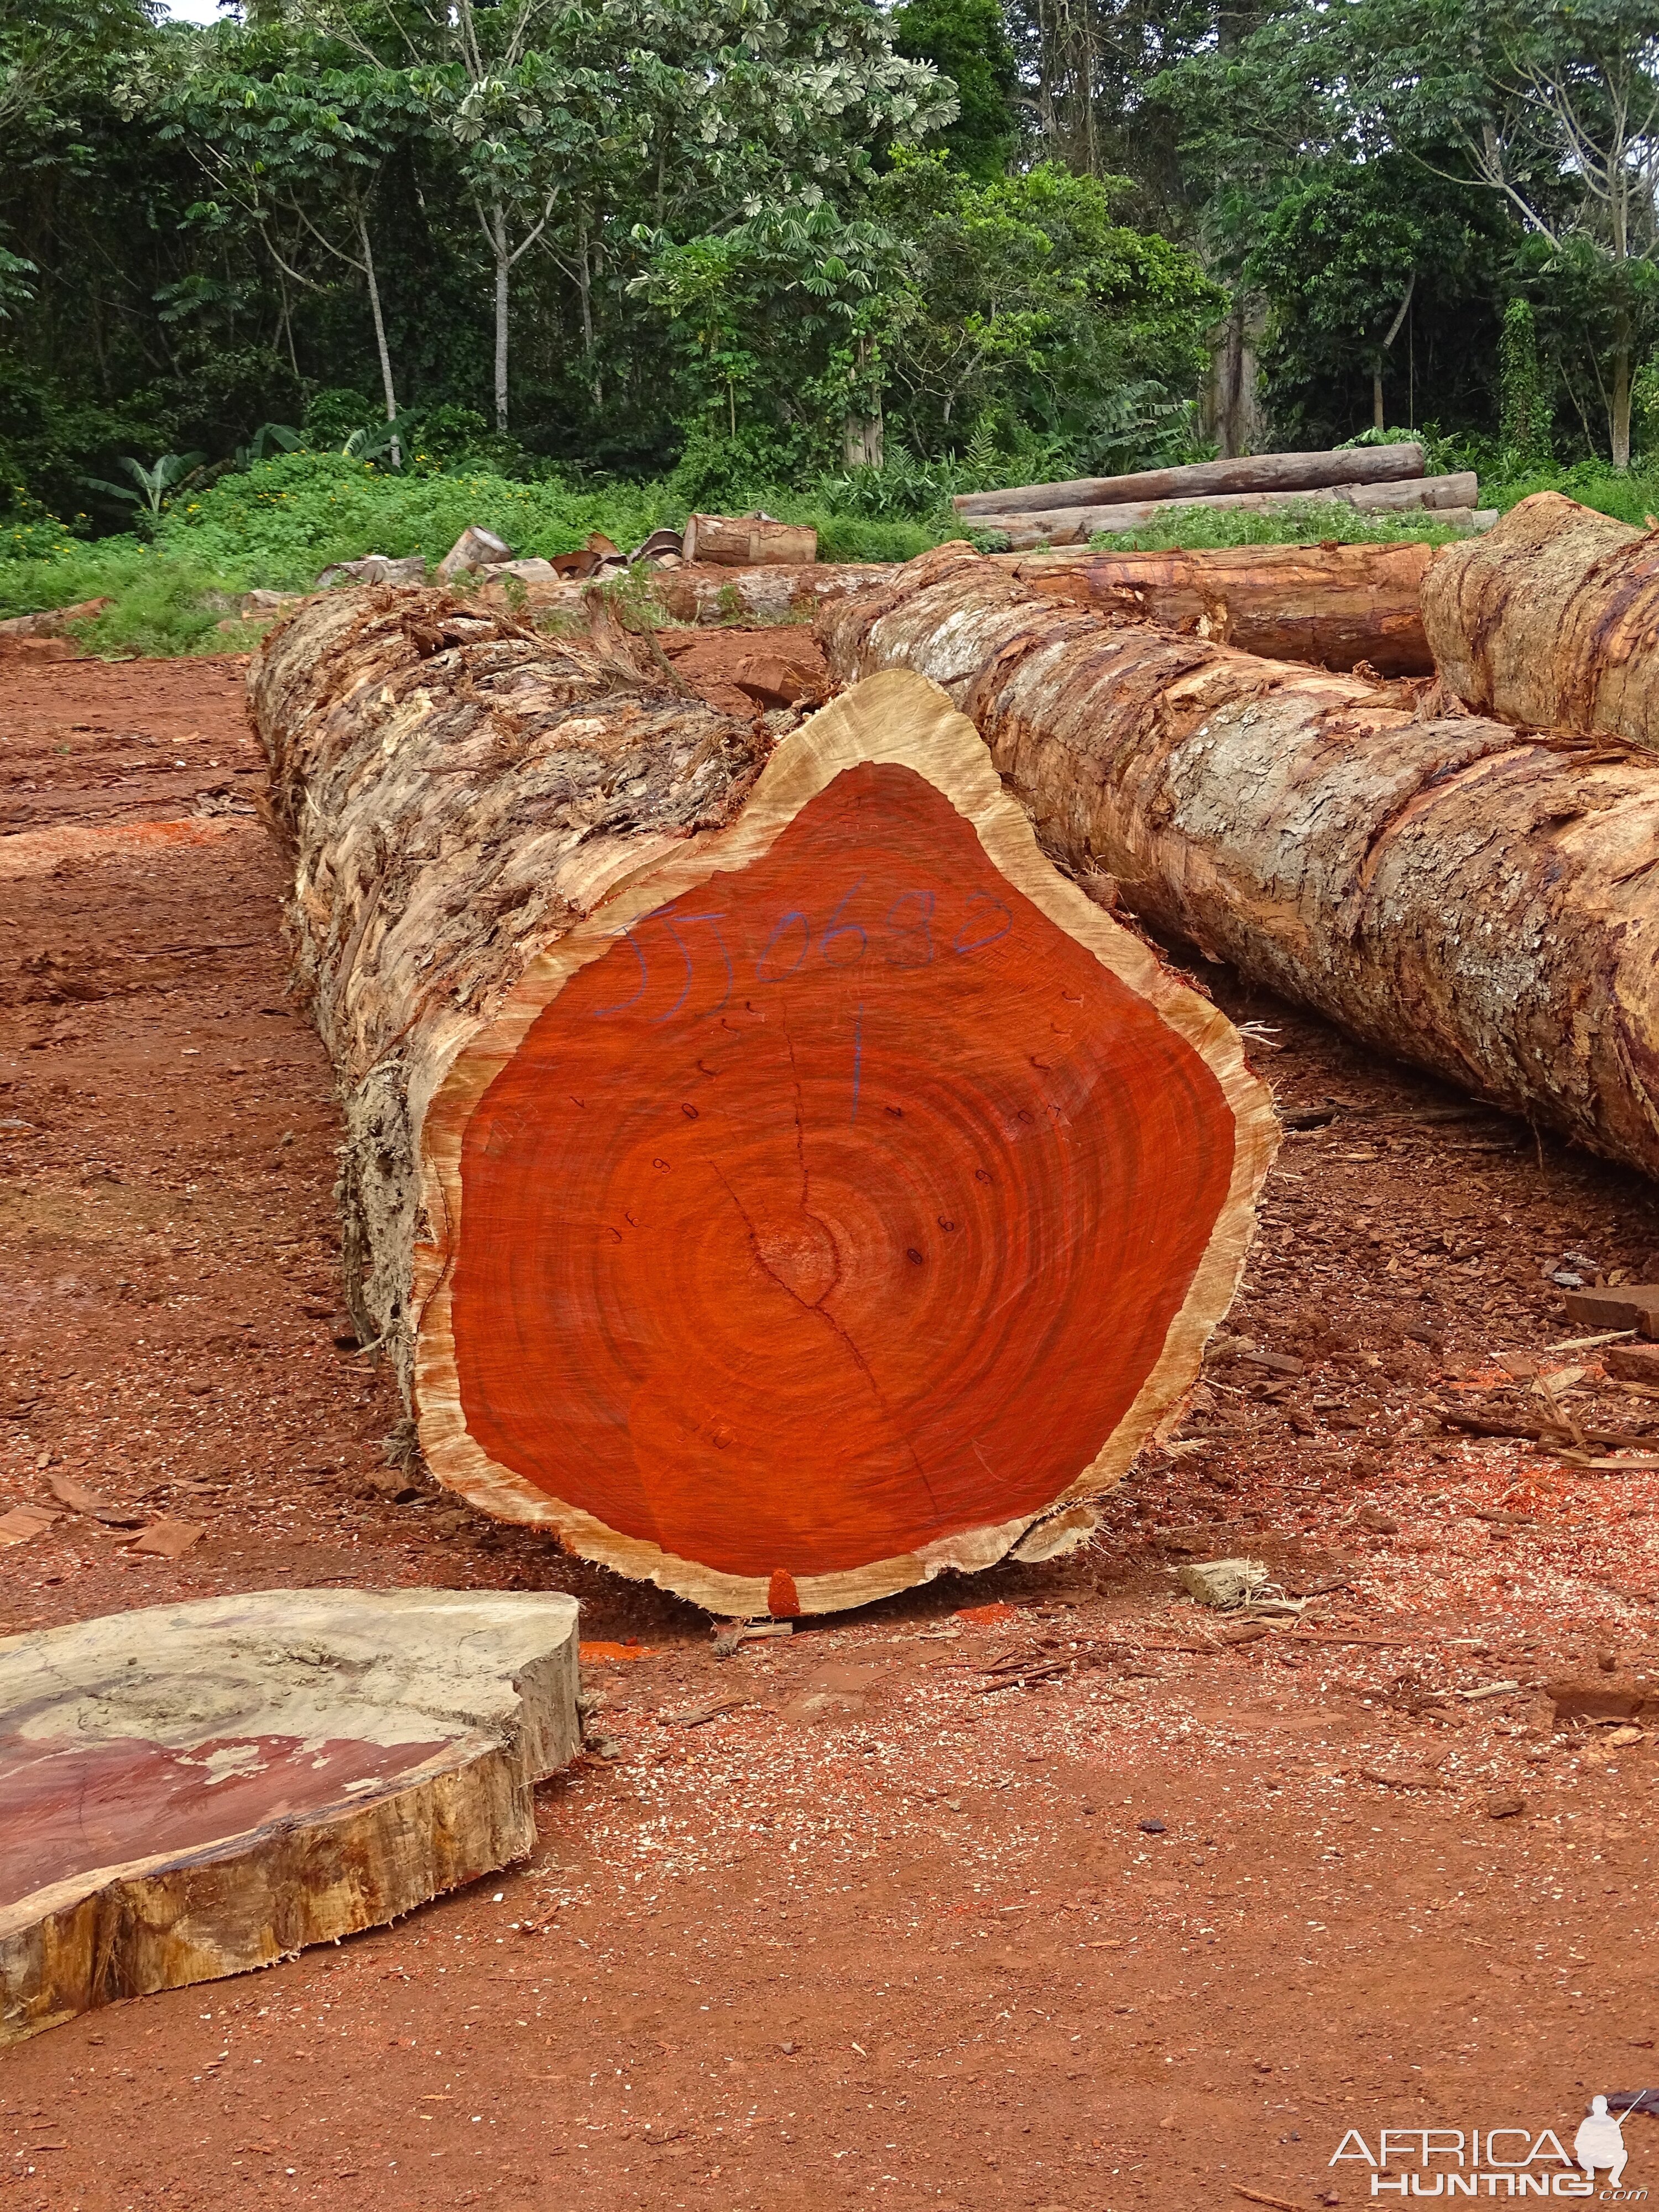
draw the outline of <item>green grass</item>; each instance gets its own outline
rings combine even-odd
[[[576,549],[597,529],[626,549],[658,526],[683,526],[687,509],[667,480],[585,487],[558,480],[517,481],[478,468],[447,472],[415,466],[401,476],[332,453],[279,455],[178,500],[163,515],[152,543],[128,534],[85,543],[27,507],[0,534],[0,617],[107,597],[112,604],[80,634],[94,652],[164,655],[223,650],[233,642],[218,627],[249,588],[307,589],[325,567],[373,551],[440,558],[470,521],[494,529],[521,555],[549,556]],[[1182,508],[1158,526],[1092,541],[1121,551],[1334,541],[1347,543],[1443,542],[1455,534],[1431,515],[1369,515],[1341,503],[1311,499],[1290,510]],[[769,493],[761,502],[779,518],[817,527],[822,560],[902,562],[967,528],[944,501],[918,519],[851,512],[833,481],[818,490]],[[1551,488],[1638,526],[1659,508],[1659,471],[1615,476],[1602,465],[1590,464],[1482,483],[1481,504],[1504,508],[1530,493]],[[978,541],[994,547],[997,535],[975,525]]]
[[[470,522],[491,529],[524,557],[550,557],[578,549],[597,530],[626,550],[659,526],[683,527],[688,510],[663,482],[576,489],[559,482],[519,482],[485,471],[393,473],[332,453],[279,455],[176,501],[164,514],[152,544],[128,535],[86,543],[33,519],[0,538],[0,616],[27,613],[107,596],[114,604],[79,634],[93,651],[165,655],[226,649],[219,625],[247,589],[304,590],[325,568],[373,551],[439,560]],[[817,527],[820,558],[834,562],[903,562],[957,532],[950,510],[928,522],[839,514],[814,495],[781,493],[767,501],[768,512]]]
[[[1173,511],[1166,522],[1127,533],[1096,532],[1090,544],[1110,550],[1208,550],[1255,545],[1326,543],[1359,544],[1446,543],[1462,534],[1436,518],[1431,509],[1407,515],[1365,514],[1340,501],[1310,500],[1281,510],[1190,507]]]

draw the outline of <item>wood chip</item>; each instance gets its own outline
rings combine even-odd
[[[29,1506],[18,1506],[0,1516],[0,1545],[9,1546],[19,1544],[40,1534],[54,1524],[62,1516],[46,1509]]]
[[[150,1524],[128,1547],[130,1553],[173,1559],[179,1558],[206,1534],[204,1526],[164,1518]]]

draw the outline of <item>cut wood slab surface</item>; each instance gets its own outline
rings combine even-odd
[[[18,2039],[112,1999],[235,1973],[391,1918],[522,1855],[535,1841],[532,1786],[578,1751],[576,1601],[565,1596],[439,1591],[274,1590],[118,1614],[0,1641],[0,2043]]]
[[[1424,580],[1423,608],[1426,635],[1449,688],[1470,708],[1525,726],[1561,726],[1659,749],[1659,537],[1582,506],[1559,493],[1544,491],[1522,501],[1486,535],[1465,545],[1442,548]]]
[[[1086,1500],[1111,1486],[1194,1372],[1206,1335],[1231,1301],[1274,1136],[1271,1108],[1230,1024],[1048,863],[972,727],[933,684],[899,672],[859,688],[766,752],[759,737],[569,638],[555,646],[435,605],[416,617],[364,594],[356,611],[319,605],[274,637],[253,679],[282,812],[297,832],[302,966],[348,1096],[348,1248],[368,1256],[365,1331],[386,1338],[409,1376],[424,1451],[439,1479],[499,1518],[542,1524],[585,1555],[738,1615],[833,1611],[955,1569],[1044,1555],[1087,1538]]]

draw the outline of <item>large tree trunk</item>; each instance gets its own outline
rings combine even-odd
[[[825,610],[817,629],[841,680],[900,665],[933,677],[970,714],[1048,848],[1073,866],[1116,878],[1126,905],[1154,925],[1335,1021],[1358,1037],[1651,1173],[1659,1172],[1659,765],[1637,755],[1611,760],[1472,717],[1430,718],[1415,692],[1263,660],[1212,644],[1060,606],[988,561],[945,547],[899,570],[887,591]]]
[[[1307,662],[1346,671],[1361,662],[1384,677],[1431,674],[1434,665],[1423,629],[1419,590],[1433,549],[1421,543],[1396,545],[1259,546],[1197,551],[1118,552],[1097,550],[992,556],[999,567],[1052,599],[1101,612],[1132,615],[1266,657]]]
[[[1423,580],[1423,615],[1427,638],[1448,687],[1468,706],[1525,726],[1559,726],[1609,735],[1659,750],[1659,546],[1654,537],[1550,491],[1523,499],[1484,538],[1438,551]]]
[[[1040,544],[1085,543],[1094,532],[1123,533],[1166,523],[1187,509],[1238,509],[1269,513],[1303,508],[1311,498],[1346,505],[1364,512],[1399,513],[1425,510],[1467,525],[1472,520],[1479,480],[1472,471],[1429,478],[1374,483],[1334,485],[1314,493],[1265,491],[1214,494],[1085,507],[1063,507],[1039,512],[980,513],[969,519],[982,529],[1000,531],[1009,538],[1011,550],[1026,550]]]
[[[1192,1381],[1206,1334],[1231,1300],[1273,1139],[1272,1112],[1230,1025],[1047,862],[969,724],[920,678],[883,676],[765,752],[765,740],[584,638],[552,643],[435,593],[366,592],[310,603],[267,641],[251,678],[279,820],[295,842],[300,967],[345,1099],[344,1203],[349,1286],[365,1333],[386,1343],[410,1381],[422,1448],[440,1479],[499,1517],[545,1525],[584,1555],[739,1613],[828,1611],[1007,1553],[1041,1558],[1087,1535],[1089,1507]]]
[[[1418,443],[1285,454],[1269,454],[1170,467],[1109,478],[1072,480],[957,495],[952,504],[965,515],[1042,511],[1068,506],[1096,506],[1229,492],[1315,490],[1341,483],[1395,482],[1424,475],[1425,450]]]
[[[683,541],[684,560],[736,568],[748,568],[769,562],[793,565],[811,564],[817,557],[817,534],[811,526],[788,524],[759,514],[734,517],[695,513],[688,520]]]

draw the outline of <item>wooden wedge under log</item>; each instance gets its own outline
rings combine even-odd
[[[1048,862],[973,728],[933,684],[899,672],[860,686],[775,746],[590,639],[545,640],[443,597],[367,592],[307,605],[267,641],[250,679],[280,822],[295,844],[300,969],[345,1099],[344,1205],[349,1288],[364,1337],[385,1343],[408,1378],[427,1461],[444,1482],[499,1518],[543,1525],[582,1554],[739,1615],[823,1612],[1009,1553],[1040,1559],[1087,1537],[1090,1507],[1192,1382],[1206,1334],[1233,1295],[1276,1125],[1231,1024]]]
[[[1103,550],[991,556],[998,566],[1053,599],[1102,612],[1139,617],[1256,654],[1349,671],[1360,661],[1384,677],[1431,674],[1434,666],[1422,625],[1419,588],[1433,549],[1416,544],[1267,545],[1190,551],[1116,552]]]
[[[1486,536],[1467,545],[1442,549],[1424,580],[1425,629],[1448,687],[1470,708],[1525,726],[1559,726],[1608,735],[1659,750],[1659,532],[1640,531],[1551,491],[1522,500]]]
[[[1047,845],[1083,876],[1109,878],[1127,907],[1153,925],[1333,1019],[1358,1038],[1652,1174],[1659,1174],[1659,761],[1605,744],[1526,737],[1491,720],[1434,715],[1428,690],[1313,671],[1062,605],[966,548],[945,546],[904,567],[884,590],[825,611],[817,625],[834,674],[846,683],[897,666],[933,677],[969,712]]]
[[[956,495],[952,504],[966,518],[1076,507],[1094,507],[1206,495],[1260,492],[1307,493],[1340,484],[1392,483],[1424,476],[1425,456],[1421,444],[1406,441],[1396,445],[1255,456],[1174,466],[1108,478],[1073,480]]]

